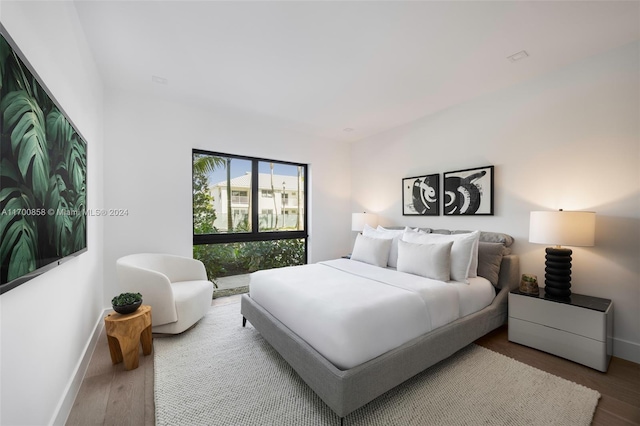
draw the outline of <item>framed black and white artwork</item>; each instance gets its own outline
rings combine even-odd
[[[439,215],[440,203],[440,197],[439,174],[433,174],[431,175],[419,176],[415,177],[405,178],[402,181],[403,190],[402,194],[403,208],[403,215],[412,215],[435,216]]]
[[[486,167],[448,172],[444,173],[444,215],[493,215],[494,207],[493,199],[494,177],[494,166],[486,166]]]

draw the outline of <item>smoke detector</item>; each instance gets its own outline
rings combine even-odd
[[[511,62],[515,62],[519,61],[528,57],[529,55],[525,50],[521,50],[523,51],[518,52],[507,57],[507,59]]]

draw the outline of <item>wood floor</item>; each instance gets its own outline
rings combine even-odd
[[[539,369],[598,391],[601,395],[592,424],[600,426],[631,425],[640,425],[640,365],[623,359],[612,357],[607,373],[603,373],[585,366],[540,351],[508,341],[507,326],[504,326],[476,341],[475,343]]]
[[[155,424],[154,408],[153,369],[153,355],[143,356],[141,351],[139,366],[136,370],[124,371],[122,364],[111,365],[106,335],[103,330],[91,359],[90,364],[66,425],[86,426],[91,425],[147,425],[151,426]],[[631,425],[640,425],[640,365],[613,357],[607,373],[602,373],[584,366],[508,341],[506,325],[480,339],[475,343],[537,368],[598,391],[601,395],[592,424],[601,426]],[[240,295],[213,300],[213,306],[239,302]],[[164,338],[155,335],[154,338]]]

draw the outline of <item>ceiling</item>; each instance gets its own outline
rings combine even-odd
[[[404,2],[332,1],[303,2],[137,1],[104,1],[76,0],[76,9],[106,86],[148,93],[175,101],[224,108],[244,114],[266,117],[306,134],[350,142],[393,128],[468,100],[535,77],[584,58],[640,39],[640,2],[594,1],[523,2],[445,1]],[[524,49],[530,56],[513,63],[507,57]],[[153,76],[160,77],[161,83],[152,81]]]

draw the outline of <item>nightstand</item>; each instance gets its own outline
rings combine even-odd
[[[542,287],[539,295],[529,295],[515,290],[509,293],[508,340],[559,356],[606,373],[612,352],[613,305],[611,300],[572,293],[568,300],[559,300],[546,297]]]

